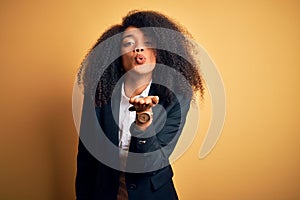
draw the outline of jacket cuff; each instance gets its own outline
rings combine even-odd
[[[146,130],[140,130],[136,124],[137,123],[133,122],[130,127],[130,132],[132,137],[135,137],[144,139],[152,137],[156,135],[155,129],[152,123]]]
[[[151,125],[144,131],[140,130],[135,123],[132,123],[130,130],[132,136],[131,137],[130,151],[132,152],[139,153],[147,153],[158,150],[161,147],[156,136],[156,134],[155,129],[153,125]]]

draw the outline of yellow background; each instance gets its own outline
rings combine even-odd
[[[299,86],[300,58],[300,2],[296,0],[253,1],[153,0],[112,0],[108,1],[77,1],[0,1],[0,56],[1,60],[0,137],[0,199],[6,200],[25,199],[51,200],[64,199],[74,199],[74,182],[77,145],[77,134],[73,123],[71,106],[73,81],[78,67],[88,50],[107,27],[120,22],[122,17],[131,9],[148,9],[161,11],[186,26],[196,39],[208,52],[215,62],[223,78],[227,99],[227,115],[222,135],[213,151],[203,160],[198,159],[199,150],[209,121],[210,105],[208,100],[202,106],[200,127],[196,138],[191,146],[181,158],[174,163],[175,176],[174,181],[180,197],[184,200],[254,200],[277,200],[293,200],[300,199],[300,158],[299,153],[300,137],[299,118],[300,104]]]

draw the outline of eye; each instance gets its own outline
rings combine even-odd
[[[134,45],[136,43],[133,41],[126,41],[124,42],[123,43],[123,47],[129,47]]]
[[[146,47],[153,47],[153,43],[150,41],[146,41],[145,43]]]

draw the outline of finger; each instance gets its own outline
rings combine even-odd
[[[159,100],[159,97],[157,96],[151,96],[152,98],[152,103],[154,104],[158,104]]]
[[[145,100],[145,98],[139,98],[139,104],[141,104],[141,105],[146,103]]]
[[[134,100],[134,104],[137,105],[141,104],[140,103],[140,98],[135,98]]]
[[[145,100],[145,104],[150,105],[152,102],[152,100],[150,96],[147,97],[143,100]]]
[[[153,107],[157,105],[155,104],[158,104],[159,100],[158,96],[149,96],[148,99],[149,106]]]
[[[135,100],[135,98],[131,97],[129,101],[130,104],[133,104]]]

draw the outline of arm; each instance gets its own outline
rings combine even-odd
[[[187,114],[190,104],[190,99],[186,99],[180,103],[175,96],[172,103],[166,107],[166,118],[162,119],[162,112],[154,112],[154,117],[153,121],[146,129],[144,128],[141,129],[136,123],[133,123],[130,129],[132,136],[130,147],[130,152],[138,153],[143,155],[138,159],[134,159],[133,162],[129,163],[131,165],[142,165],[145,167],[145,171],[152,171],[168,165],[169,163],[169,157],[173,151],[184,126]],[[159,131],[157,129],[158,124],[163,124],[163,128]]]
[[[79,200],[85,200],[90,199],[90,198],[94,183],[95,172],[96,168],[96,162],[95,158],[91,155],[85,147],[81,140],[79,139],[78,151],[77,160],[77,171],[75,184],[76,188],[76,199]]]

